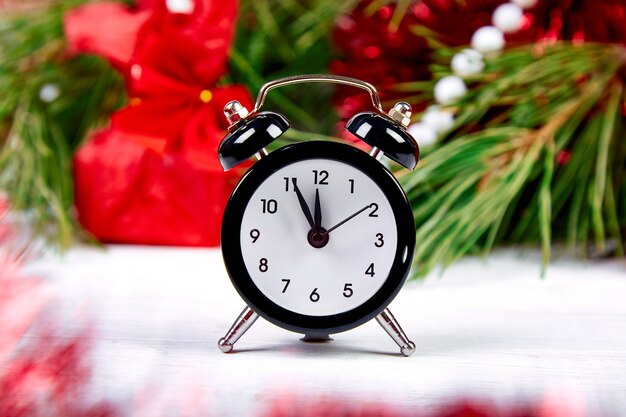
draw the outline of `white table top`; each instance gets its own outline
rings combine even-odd
[[[486,260],[466,259],[448,269],[441,277],[435,273],[424,281],[407,283],[390,308],[416,346],[418,351],[410,358],[401,357],[395,344],[375,321],[336,336],[329,344],[305,344],[296,335],[259,319],[236,345],[237,353],[223,354],[215,346],[244,306],[225,273],[219,250],[124,246],[111,246],[104,249],[78,247],[61,259],[49,254],[28,267],[27,273],[46,277],[63,301],[67,334],[91,321],[95,327],[93,396],[131,403],[147,392],[172,399],[200,392],[212,416],[258,415],[272,400],[288,394],[308,398],[347,398],[359,401],[392,403],[398,406],[423,409],[458,397],[486,399],[508,404],[558,398],[562,404],[573,403],[592,411],[600,409],[626,415],[626,265],[618,260],[584,264],[558,260],[550,266],[546,279],[539,278],[539,260],[535,254],[500,252]]]

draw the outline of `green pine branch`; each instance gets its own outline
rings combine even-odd
[[[74,58],[66,56],[63,36],[62,17],[66,11],[84,2],[84,0],[47,2],[43,7],[0,17],[0,91],[4,92],[0,100],[0,188],[8,193],[13,208],[29,215],[36,232],[61,249],[69,246],[80,229],[75,220],[73,205],[72,155],[89,130],[105,123],[111,111],[119,106],[124,99],[122,80],[106,63],[95,57],[82,56]],[[40,90],[47,84],[57,88],[61,95],[50,103],[40,99]]]
[[[581,46],[559,44],[546,48],[539,57],[534,44],[504,52],[489,61],[484,73],[469,80],[470,92],[450,110],[456,113],[456,127],[438,144],[424,151],[426,155],[415,172],[401,176],[401,182],[408,194],[415,215],[417,240],[414,274],[421,277],[438,265],[447,266],[468,253],[488,253],[495,244],[541,244],[544,268],[550,258],[554,242],[566,242],[573,253],[586,256],[591,247],[596,252],[623,255],[623,243],[626,227],[626,195],[623,182],[625,143],[623,139],[624,116],[620,113],[624,100],[622,71],[626,63],[624,50],[617,46],[588,44]],[[399,84],[398,89],[412,96],[416,93],[432,92],[434,82]],[[567,163],[557,164],[557,155],[570,155]],[[442,71],[437,76],[448,75]]]

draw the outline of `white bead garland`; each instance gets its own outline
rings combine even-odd
[[[456,75],[463,76],[474,75],[480,73],[484,68],[484,63],[482,54],[476,50],[467,48],[463,50],[452,57],[451,66]]]
[[[467,88],[463,80],[459,76],[451,75],[441,78],[436,84],[434,88],[434,95],[437,102],[441,104],[451,104],[463,96],[467,92]]]
[[[442,78],[435,84],[434,91],[435,100],[442,105],[452,104],[466,94],[467,88],[461,76],[471,76],[479,73],[485,68],[484,56],[492,56],[503,49],[505,45],[504,33],[513,33],[520,29],[523,23],[524,15],[523,9],[528,9],[534,7],[538,0],[511,0],[511,2],[500,5],[494,11],[492,18],[493,26],[480,27],[473,35],[471,41],[472,49],[465,49],[454,55],[451,61],[451,68],[456,75],[450,75]],[[436,142],[438,136],[451,129],[454,125],[454,114],[450,111],[442,110],[437,106],[431,106],[423,113],[421,122],[415,123],[408,128],[409,133],[414,136],[421,146],[426,146]]]
[[[166,0],[166,6],[168,10],[172,13],[189,14],[193,12],[195,7],[194,0]]]
[[[444,110],[440,110],[438,106],[431,106],[427,108],[422,118],[422,123],[427,125],[434,129],[437,134],[441,134],[446,132],[452,128],[454,124],[454,117],[452,112]]]
[[[500,51],[504,48],[505,43],[504,36],[501,30],[493,26],[486,26],[478,29],[473,35],[471,41],[472,47],[483,54],[487,54]]]
[[[407,130],[409,134],[414,137],[420,146],[427,146],[432,144],[436,142],[437,138],[437,134],[435,130],[430,126],[423,123],[419,122],[413,124],[409,126]]]
[[[523,16],[523,11],[521,7],[513,3],[506,3],[497,7],[494,12],[492,19],[494,26],[505,33],[514,33],[521,28]]]
[[[39,96],[40,100],[46,103],[50,103],[54,101],[59,97],[61,92],[59,87],[55,84],[48,83],[42,86],[39,91]]]

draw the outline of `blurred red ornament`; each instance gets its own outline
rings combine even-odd
[[[411,25],[417,23],[417,19],[411,15],[407,15],[397,30],[390,29],[390,21],[393,10],[388,4],[371,15],[366,12],[369,2],[362,2],[351,14],[340,17],[336,24],[333,40],[342,58],[331,62],[331,72],[364,80],[373,83],[379,91],[382,100],[389,100],[403,95],[393,91],[393,87],[396,83],[429,77],[429,72],[427,66],[430,61],[429,49],[424,38],[418,37],[411,32]],[[347,118],[356,112],[371,108],[370,100],[367,94],[356,94],[353,88],[339,88],[335,99],[340,117]]]
[[[512,404],[497,404],[487,401],[456,399],[449,400],[427,410],[413,410],[394,404],[393,406],[383,402],[361,401],[349,398],[325,397],[311,399],[310,395],[306,396],[284,395],[273,400],[270,405],[261,416],[266,417],[420,417],[547,417],[570,416],[581,417],[587,414],[582,400],[565,395],[550,395],[535,403],[526,403],[518,401]]]
[[[272,400],[269,407],[260,414],[261,417],[408,417],[412,415],[401,410],[400,407],[390,405],[380,402],[372,402],[364,403],[348,398],[333,397],[329,398],[310,396],[282,395]]]
[[[50,318],[51,291],[39,280],[21,275],[21,257],[17,255],[27,252],[27,248],[15,249],[26,243],[8,220],[8,204],[0,196],[0,416],[13,417],[29,416],[33,417],[54,416],[78,417],[83,416],[101,417],[118,415],[117,410],[108,403],[91,403],[84,401],[87,390],[86,384],[90,379],[89,355],[85,354],[88,348],[87,332],[81,331],[70,337],[56,338],[53,329],[55,325]]]
[[[75,159],[76,204],[79,219],[85,228],[103,242],[118,242],[175,245],[218,245],[221,219],[226,202],[242,170],[224,173],[217,160],[217,148],[228,125],[222,113],[223,106],[228,100],[237,99],[251,108],[252,100],[242,86],[215,87],[216,83],[226,70],[227,56],[233,34],[237,8],[237,2],[219,2],[212,0],[196,0],[190,13],[169,12],[164,0],[143,0],[134,9],[103,3],[85,5],[67,15],[65,22],[70,51],[95,52],[105,57],[125,75],[131,103],[113,115],[110,128],[98,133],[77,152]],[[116,34],[116,22],[130,22],[133,29],[121,37]],[[98,20],[101,26],[110,25],[108,31],[92,31]]]
[[[557,153],[556,157],[556,161],[558,165],[564,165],[568,163],[571,157],[571,153],[568,151],[564,150]]]

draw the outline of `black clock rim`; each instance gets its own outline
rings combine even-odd
[[[285,146],[273,152],[260,160],[246,172],[234,190],[227,204],[223,218],[221,236],[222,253],[227,272],[237,292],[250,307],[261,316],[270,322],[285,329],[304,334],[334,334],[352,329],[370,320],[384,310],[395,297],[405,282],[411,267],[415,245],[415,226],[411,208],[404,192],[395,178],[380,162],[355,147],[340,143],[327,141],[310,141]],[[333,315],[319,316],[310,316],[288,310],[273,302],[260,291],[253,282],[245,266],[240,243],[240,228],[244,212],[250,197],[265,179],[277,170],[298,161],[317,158],[335,160],[347,163],[361,171],[375,182],[388,199],[396,220],[398,242],[394,261],[384,284],[369,300],[351,310]],[[402,259],[405,246],[407,251],[406,258]]]

